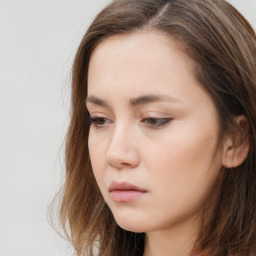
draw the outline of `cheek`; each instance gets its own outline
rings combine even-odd
[[[193,169],[199,171],[203,171],[209,166],[211,162],[214,157],[215,149],[215,144],[211,146],[212,142],[211,139],[198,138],[194,137],[188,139],[183,136],[179,137],[174,137],[170,136],[164,141],[159,142],[161,143],[147,144],[143,145],[142,156],[141,158],[147,166],[146,169],[150,170],[154,173],[158,169],[166,170],[167,173],[171,173],[173,171],[178,173],[183,172],[191,173]]]
[[[160,143],[145,147],[143,153],[144,167],[148,172],[149,176],[152,177],[151,181],[153,182],[152,187],[156,187],[160,193],[166,197],[167,194],[171,196],[188,199],[192,196],[197,194],[199,198],[206,196],[206,195],[217,179],[221,166],[221,157],[216,153],[217,141],[217,136],[216,131],[202,133],[196,132],[193,133],[193,128],[189,131],[181,128],[176,131],[175,136],[170,135]]]
[[[165,132],[162,136],[161,141],[157,141],[150,147],[153,151],[147,151],[147,154],[156,155],[152,160],[156,159],[160,165],[165,165],[171,167],[176,167],[177,172],[179,169],[183,170],[187,168],[191,170],[192,169],[198,169],[203,171],[207,164],[207,167],[213,159],[216,151],[218,138],[218,130],[217,123],[215,118],[209,118],[208,124],[202,123],[201,119],[206,119],[204,118],[193,118],[192,120],[188,119],[183,121],[178,121],[169,127],[171,128]],[[146,151],[149,147],[145,147]]]
[[[172,140],[173,144],[162,144],[161,147],[156,147],[146,155],[150,156],[146,168],[148,173],[145,177],[151,190],[151,195],[152,203],[148,204],[147,212],[150,212],[150,221],[156,219],[159,221],[155,224],[164,226],[181,221],[191,216],[200,215],[202,205],[208,200],[211,201],[210,195],[213,190],[217,180],[220,168],[220,165],[218,159],[213,159],[214,153],[214,148],[210,146],[199,144],[201,146],[196,149],[193,145],[192,141],[187,141],[182,144],[178,141]]]

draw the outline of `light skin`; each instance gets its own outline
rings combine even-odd
[[[99,44],[93,52],[90,60],[88,74],[88,96],[86,102],[88,110],[93,121],[89,134],[89,151],[94,175],[104,198],[111,210],[117,223],[124,229],[135,232],[146,232],[146,239],[144,256],[164,256],[168,255],[181,256],[189,255],[200,226],[200,218],[205,204],[210,205],[214,203],[213,195],[216,191],[216,186],[221,168],[227,160],[227,151],[232,149],[232,143],[225,147],[220,148],[218,143],[219,131],[216,109],[211,98],[196,80],[193,73],[192,63],[188,56],[182,51],[178,43],[168,36],[159,32],[145,31],[131,34],[111,36]],[[145,193],[128,202],[116,202],[109,191],[109,185],[113,182],[127,182],[144,189]]]

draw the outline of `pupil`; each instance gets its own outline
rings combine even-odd
[[[149,120],[151,124],[157,124],[157,120],[152,118]]]
[[[104,119],[102,118],[99,119],[99,124],[104,124]]]

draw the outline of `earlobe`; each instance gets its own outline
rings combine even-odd
[[[244,162],[247,157],[250,147],[250,142],[248,134],[249,134],[249,125],[247,120],[244,115],[237,117],[236,120],[239,130],[238,130],[234,133],[227,136],[224,142],[223,148],[222,163],[224,167],[230,168],[234,168],[239,166]]]

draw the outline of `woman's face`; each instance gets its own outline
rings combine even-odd
[[[192,69],[192,63],[188,56],[181,51],[178,44],[171,38],[164,34],[150,31],[109,37],[98,45],[92,54],[89,65],[87,107],[92,119],[89,135],[89,150],[93,171],[99,187],[118,224],[124,229],[136,232],[146,232],[172,228],[176,226],[191,223],[200,216],[204,202],[209,202],[221,168],[221,153],[217,149],[218,137],[219,133],[216,109],[211,98],[198,83],[194,77]]]

